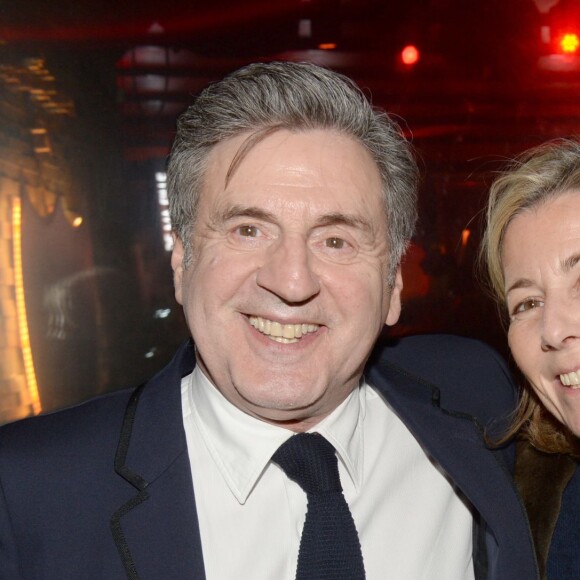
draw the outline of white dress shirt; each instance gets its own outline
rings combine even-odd
[[[470,580],[474,578],[472,556],[472,518],[469,509],[434,461],[429,458],[406,427],[376,391],[364,382],[332,413],[311,430],[325,436],[337,450],[341,482],[359,534],[367,578],[397,580]],[[249,579],[254,580],[290,580],[295,578],[298,551],[306,510],[306,494],[269,459],[279,446],[295,433],[289,430],[263,422],[242,412],[226,400],[197,366],[193,373],[182,380],[182,406],[207,580]]]

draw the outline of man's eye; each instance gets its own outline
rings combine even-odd
[[[256,237],[259,235],[259,231],[257,227],[256,226],[248,225],[244,225],[237,228],[237,231],[241,237]]]
[[[346,243],[343,239],[335,237],[333,237],[326,239],[325,242],[326,247],[333,249],[342,249],[345,247]]]

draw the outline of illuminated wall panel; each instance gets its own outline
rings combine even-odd
[[[17,288],[20,276],[16,276],[15,267],[21,266],[20,239],[18,212],[20,203],[18,182],[5,178],[0,178],[0,423],[16,420],[40,410],[30,350],[24,355],[21,330],[27,333],[27,323],[25,313],[20,316],[22,324],[19,324],[19,311],[17,295],[22,293],[22,287]],[[25,357],[29,362],[29,377],[26,372]],[[14,219],[16,210],[16,224]],[[32,380],[30,385],[28,379]]]

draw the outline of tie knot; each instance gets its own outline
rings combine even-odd
[[[317,433],[303,433],[293,436],[280,446],[271,459],[280,466],[289,478],[297,482],[307,494],[313,493],[342,492],[338,470],[338,465],[334,447],[324,437]]]

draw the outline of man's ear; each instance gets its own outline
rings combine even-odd
[[[385,323],[389,326],[393,326],[399,319],[401,312],[401,294],[403,287],[403,281],[401,271],[401,267],[399,266],[396,273],[394,284],[391,291],[389,307]]]
[[[173,274],[175,294],[176,299],[179,304],[183,304],[182,299],[183,266],[184,250],[182,241],[174,234],[173,235],[174,243],[171,258],[171,266],[173,270]]]

